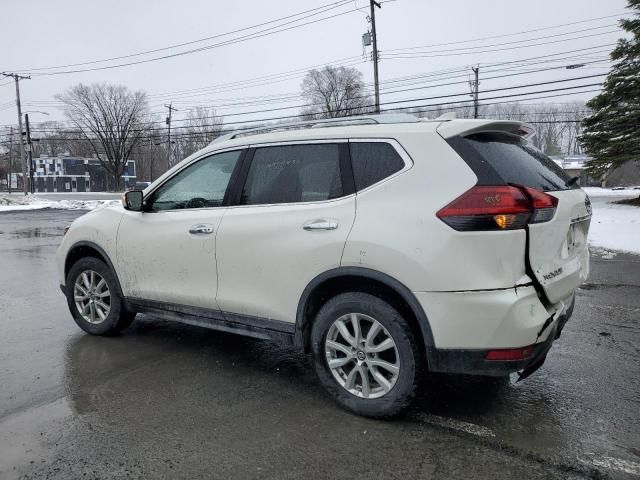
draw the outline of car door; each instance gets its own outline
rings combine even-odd
[[[318,274],[339,266],[345,242],[355,217],[355,196],[349,160],[348,144],[346,140],[303,144],[282,144],[256,147],[247,157],[241,178],[245,179],[242,190],[237,192],[236,205],[229,208],[222,220],[218,233],[217,254],[219,278],[218,303],[225,315],[235,314],[289,322],[294,322],[298,302],[305,287]]]
[[[233,170],[239,165],[243,150],[234,150],[204,156],[179,171],[145,197],[143,212],[125,211],[117,236],[117,257],[121,274],[121,282],[125,295],[131,298],[213,309],[218,309],[215,299],[217,290],[216,251],[216,237],[221,219],[226,209],[225,199]]]

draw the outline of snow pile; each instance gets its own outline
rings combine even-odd
[[[622,197],[631,198],[640,196],[640,189],[637,190],[633,189],[635,187],[628,187],[623,190],[614,190],[605,188],[595,187],[583,187],[582,189],[588,194],[590,198],[613,197]]]
[[[631,198],[636,197],[640,194],[640,190],[613,190],[598,188],[584,188],[592,200],[593,212],[589,233],[589,243],[596,254],[602,253],[604,258],[611,258],[611,250],[623,251],[640,254],[640,207],[616,204],[610,202],[623,198]]]
[[[47,200],[34,195],[28,195],[24,196],[18,195],[0,195],[0,212],[9,211],[18,211],[44,209],[57,209],[80,210],[92,210],[102,205],[106,205],[119,200]]]

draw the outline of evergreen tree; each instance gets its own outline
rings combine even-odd
[[[632,18],[620,20],[621,28],[632,35],[631,39],[619,39],[615,48],[611,54],[611,58],[614,63],[604,83],[602,93],[591,99],[586,105],[594,112],[583,121],[584,131],[580,138],[584,150],[594,158],[587,164],[587,173],[596,178],[605,179],[610,172],[629,161],[640,162],[640,0],[628,0],[628,7],[633,13]]]

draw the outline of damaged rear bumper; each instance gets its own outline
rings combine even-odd
[[[431,347],[428,352],[429,364],[429,370],[434,372],[493,376],[504,376],[516,372],[520,372],[520,379],[524,379],[542,366],[553,343],[560,335],[565,325],[572,315],[575,299],[574,297],[568,306],[555,314],[543,326],[538,336],[545,339],[538,343],[533,344],[531,353],[525,358],[520,360],[507,360],[503,361],[487,360],[488,349],[453,349]]]

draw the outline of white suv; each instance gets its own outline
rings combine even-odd
[[[424,371],[503,376],[518,371],[525,377],[538,368],[572,312],[575,290],[588,276],[587,234],[591,215],[590,199],[553,161],[528,144],[529,126],[515,121],[451,120],[421,121],[412,116],[382,115],[288,125],[227,135],[180,163],[143,191],[126,192],[122,205],[109,205],[78,218],[66,233],[57,256],[61,286],[76,323],[89,334],[110,335],[127,327],[138,312],[209,328],[283,342],[313,352],[320,381],[342,406],[360,414],[374,417],[394,415],[408,404]]]

